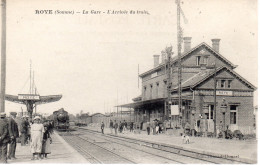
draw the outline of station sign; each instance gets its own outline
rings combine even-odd
[[[151,74],[151,78],[153,78],[157,76],[158,76],[158,72],[154,72],[156,73]]]
[[[178,105],[171,105],[171,115],[179,115],[179,112]]]
[[[225,96],[233,96],[233,91],[216,91],[216,95]]]
[[[21,100],[40,100],[40,96],[38,95],[23,94],[22,94],[18,94],[18,99]]]

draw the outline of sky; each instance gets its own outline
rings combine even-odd
[[[93,113],[99,112],[103,113],[115,111],[114,105],[132,102],[132,98],[141,94],[141,89],[138,85],[138,63],[140,74],[153,67],[153,55],[158,54],[167,46],[172,45],[176,56],[177,29],[176,22],[177,21],[175,0],[87,0],[47,0],[43,1],[35,0],[8,0],[7,5],[7,62],[6,93],[14,95],[29,92],[28,78],[30,73],[30,60],[31,60],[38,92],[41,96],[62,94],[62,99],[57,102],[37,106],[37,112],[48,113],[63,108],[70,113],[75,114],[81,111]],[[183,0],[181,6],[187,21],[186,25],[182,19],[183,36],[192,37],[191,46],[193,47],[204,42],[212,46],[211,39],[220,38],[220,53],[238,67],[234,70],[254,85],[258,84],[258,57],[257,0]],[[21,108],[26,109],[25,105],[6,102],[6,112],[14,111],[19,112]],[[113,11],[126,10],[128,14],[107,14],[107,10]],[[56,10],[63,11],[74,11],[74,15],[66,14],[54,14]],[[36,14],[36,10],[52,10],[52,14]],[[101,14],[83,14],[83,10],[88,11],[101,11]],[[255,92],[254,105],[257,105],[257,92]],[[137,11],[145,11],[149,14],[137,14]],[[136,14],[129,14],[130,10],[135,10]]]

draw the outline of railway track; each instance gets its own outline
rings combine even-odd
[[[80,135],[83,136],[87,136],[87,134],[91,135],[95,134],[96,135],[91,137],[93,137],[98,138],[96,137],[102,138],[112,143],[114,143],[136,149],[137,150],[152,154],[157,153],[153,156],[161,157],[165,157],[163,158],[174,161],[177,163],[194,163],[198,164],[202,163],[225,164],[242,164],[240,163],[246,164],[244,163],[249,164],[248,162],[230,159],[223,157],[208,155],[204,153],[197,152],[186,150],[180,147],[175,147],[162,144],[157,144],[153,142],[150,142],[142,140],[119,136],[109,134],[103,135],[99,132],[83,128],[77,131],[82,134]],[[151,148],[153,151],[157,151],[158,152],[151,152]],[[159,149],[160,151],[159,153],[158,151]]]
[[[111,139],[111,137],[106,137],[101,134],[99,134],[95,132],[87,133],[83,130],[80,134],[81,138],[86,140],[90,140],[94,142],[100,143],[100,141],[104,141],[105,143],[117,145],[117,150],[121,150],[117,152],[122,152],[122,148],[125,148],[125,150],[130,150],[126,156],[130,157],[129,156],[134,155],[133,157],[128,159],[140,159],[137,157],[144,157],[147,159],[142,161],[144,162],[137,162],[142,164],[147,163],[148,159],[152,160],[151,163],[156,164],[181,164],[193,162],[193,163],[200,164],[198,163],[205,164],[209,162],[203,161],[195,161],[195,162],[188,158],[187,162],[187,157],[183,157],[181,158],[177,155],[173,155],[168,153],[166,154],[162,152],[158,152],[158,150],[151,150],[148,148],[142,145],[134,145],[127,143],[118,141],[117,139]],[[105,146],[108,147],[110,146]],[[139,153],[141,152],[142,154]]]
[[[95,164],[135,164],[137,163],[124,157],[118,154],[92,142],[79,136],[70,134],[68,133],[59,133],[60,136],[63,137],[66,142],[72,146],[87,159],[90,163]]]

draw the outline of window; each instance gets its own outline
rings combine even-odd
[[[199,66],[200,64],[201,56],[197,56],[196,59],[196,65]]]
[[[230,105],[230,124],[236,124],[237,122],[237,105]]]
[[[204,59],[204,64],[208,65],[208,56],[205,56]]]
[[[228,80],[228,82],[227,87],[230,88],[231,88],[231,84],[232,80]]]
[[[220,81],[216,80],[216,87],[219,87],[219,82]]]
[[[158,97],[159,86],[159,82],[157,82],[156,85],[156,97]]]
[[[209,109],[208,113],[205,113],[207,117],[207,119],[214,119],[214,105],[209,105]]]
[[[144,94],[144,99],[146,99],[146,86],[144,86],[144,91],[143,96]]]
[[[210,117],[208,118],[213,119],[214,119],[214,105],[209,105],[209,107]]]
[[[225,80],[221,80],[221,88],[225,88]]]
[[[150,84],[150,98],[152,98],[152,94],[153,86],[154,85]]]
[[[163,97],[167,96],[166,95],[167,89],[167,80],[164,80],[164,86]]]

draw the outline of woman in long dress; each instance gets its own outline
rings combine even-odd
[[[34,122],[31,126],[31,142],[30,144],[31,152],[33,155],[32,160],[34,160],[35,159],[35,155],[37,156],[36,159],[40,159],[39,158],[42,150],[42,141],[43,139],[44,127],[42,123],[41,125],[40,118],[41,117],[37,116],[34,118]]]
[[[51,140],[50,132],[48,128],[48,127],[47,123],[45,126],[44,124],[45,133],[44,131],[43,137],[42,150],[42,154],[41,152],[42,156],[42,160],[43,158],[47,159],[47,154],[50,154],[51,152],[50,144],[52,143],[52,138]]]

